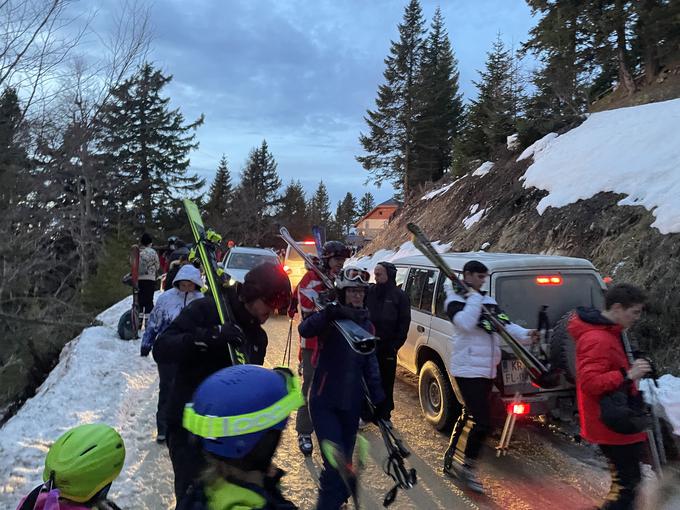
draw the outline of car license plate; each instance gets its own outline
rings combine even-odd
[[[521,384],[529,382],[529,375],[523,363],[518,360],[502,360],[502,370],[504,386],[507,386]]]

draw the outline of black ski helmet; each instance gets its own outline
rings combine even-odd
[[[331,240],[326,242],[323,246],[322,251],[322,259],[325,261],[333,257],[350,258],[351,253],[348,247],[343,243],[339,241],[335,240]]]
[[[252,302],[259,298],[274,309],[283,309],[287,307],[291,298],[291,287],[289,278],[282,266],[279,264],[264,262],[249,271],[244,278],[244,282],[241,286],[240,294],[245,302]]]

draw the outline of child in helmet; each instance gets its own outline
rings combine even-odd
[[[120,510],[118,506],[106,499],[111,483],[119,474],[123,466],[125,457],[125,448],[123,440],[117,431],[105,424],[98,423],[77,426],[69,430],[57,439],[48,452],[43,473],[44,483],[38,486],[20,502],[16,510]]]
[[[317,365],[308,395],[308,403],[315,432],[322,449],[325,442],[332,443],[345,459],[351,460],[365,396],[364,380],[372,401],[379,410],[384,399],[374,347],[365,351],[363,346],[351,346],[337,329],[332,325],[332,321],[340,319],[352,320],[368,331],[374,331],[364,304],[370,275],[365,270],[355,267],[347,267],[338,272],[335,282],[339,303],[332,303],[322,310],[307,317],[299,326],[299,334],[304,337],[318,337],[320,351]],[[317,510],[338,509],[351,496],[339,472],[333,466],[334,462],[324,456],[324,469],[320,477],[320,485]]]
[[[236,508],[243,510],[257,509],[296,510],[296,506],[284,498],[277,484],[285,472],[272,467],[271,462],[290,414],[304,403],[298,378],[288,369],[278,368],[273,370],[254,365],[238,365],[219,370],[203,381],[184,410],[183,427],[200,437],[203,450],[207,458],[207,467],[200,479],[193,483],[178,504],[177,510],[231,509]]]

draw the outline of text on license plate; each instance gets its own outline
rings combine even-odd
[[[505,386],[525,383],[529,381],[529,375],[523,363],[518,360],[502,360],[502,369],[503,381]]]

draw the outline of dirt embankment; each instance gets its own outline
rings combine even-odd
[[[641,286],[648,291],[650,298],[645,317],[636,327],[633,333],[643,349],[652,353],[660,368],[680,374],[680,307],[680,234],[663,235],[650,226],[654,219],[651,213],[642,207],[620,206],[616,205],[623,195],[603,193],[559,209],[549,208],[540,216],[535,208],[546,192],[535,188],[524,189],[520,180],[531,160],[515,162],[516,154],[496,164],[491,172],[481,177],[468,175],[459,180],[446,192],[430,200],[415,199],[399,212],[387,229],[362,251],[368,254],[382,248],[393,249],[408,239],[406,223],[412,221],[420,224],[431,239],[452,242],[454,251],[476,251],[489,242],[487,251],[565,255],[586,258],[592,261],[603,276],[612,276],[615,282],[630,282]],[[466,229],[462,221],[485,208],[481,219]]]

